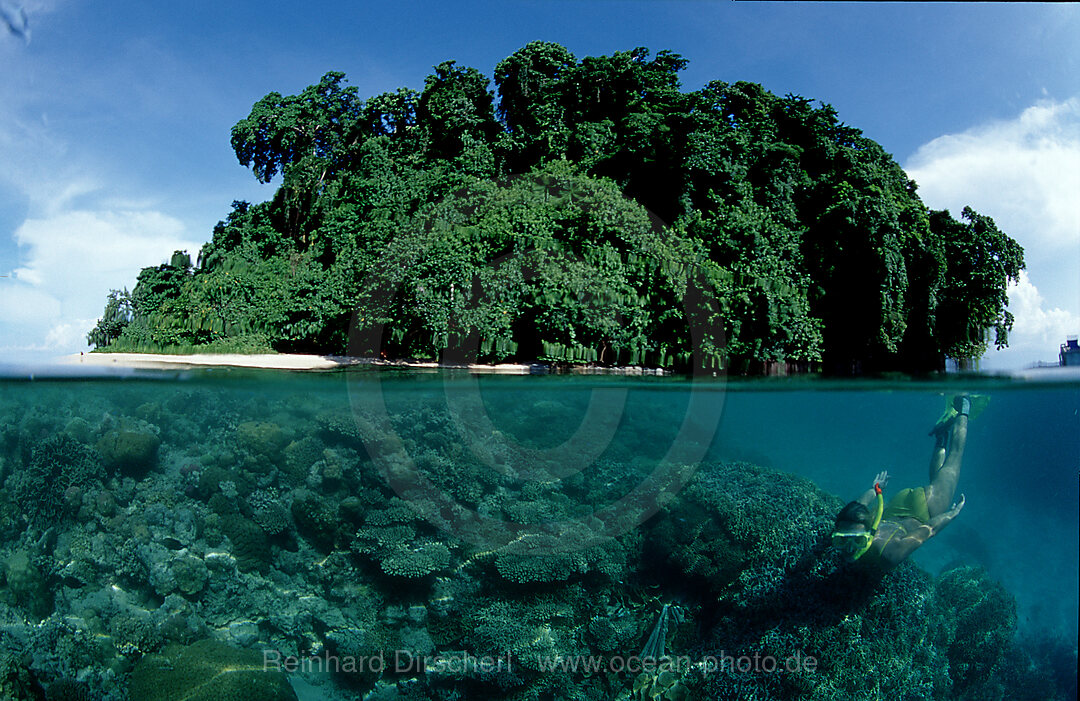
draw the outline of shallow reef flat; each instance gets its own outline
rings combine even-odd
[[[583,436],[575,429],[590,410],[589,396],[539,384],[536,392],[487,392],[480,404],[454,401],[436,383],[383,383],[381,402],[372,404],[364,381],[347,390],[340,378],[306,375],[304,380],[190,382],[124,381],[10,382],[0,386],[0,699],[210,700],[258,699],[1061,699],[1075,697],[1076,642],[1023,645],[1016,637],[1017,606],[1011,594],[978,567],[960,566],[933,577],[909,562],[881,578],[858,573],[826,546],[840,500],[802,477],[741,461],[671,461],[686,402],[673,392],[627,396],[619,420]]]

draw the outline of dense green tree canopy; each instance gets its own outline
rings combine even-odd
[[[832,371],[939,368],[946,357],[978,357],[988,346],[990,328],[1002,346],[1012,325],[1005,291],[1024,266],[1021,248],[984,216],[965,208],[961,219],[925,208],[903,170],[879,145],[843,123],[832,108],[798,96],[778,97],[755,83],[714,81],[698,91],[683,92],[678,78],[687,60],[667,50],[653,55],[643,48],[580,60],[558,44],[534,41],[494,66],[493,85],[482,72],[449,60],[436,66],[420,92],[405,88],[364,99],[334,71],[296,95],[267,94],[231,131],[236,156],[262,183],[282,178],[273,199],[260,205],[236,201],[193,267],[185,255],[143,270],[131,295],[113,293],[90,343],[115,349],[232,348],[498,360],[510,359],[723,367],[752,373],[778,362],[824,363]]]

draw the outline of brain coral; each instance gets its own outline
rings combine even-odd
[[[250,421],[239,424],[236,428],[236,436],[238,444],[254,453],[260,455],[277,458],[287,442],[286,436],[279,425],[271,422],[259,421]]]
[[[271,552],[267,538],[263,530],[253,522],[239,515],[234,514],[221,517],[221,529],[233,543],[233,555],[236,559],[238,568],[244,571],[265,571],[271,561]]]
[[[130,476],[140,477],[155,466],[157,462],[160,439],[150,426],[144,422],[133,422],[124,421],[120,427],[106,432],[98,441],[96,446],[108,466]]]
[[[212,640],[203,640],[186,647],[170,646],[161,654],[149,655],[141,659],[132,674],[129,688],[131,698],[141,701],[296,701],[297,697],[284,674],[279,671],[265,669],[262,655],[254,651],[232,648]]]

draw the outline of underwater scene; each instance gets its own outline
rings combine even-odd
[[[942,381],[852,381],[562,375],[510,376],[366,369],[320,373],[215,369],[70,376],[7,372],[0,393],[0,699],[131,699],[137,701],[304,699],[1076,699],[1077,665],[1080,381],[1074,376],[1045,381],[958,376]],[[860,496],[868,509],[866,549],[840,547],[838,514]],[[913,542],[899,557],[873,539],[904,517],[909,525],[896,543]],[[954,491],[937,477],[945,472],[956,477]],[[903,500],[917,516],[897,516]]]

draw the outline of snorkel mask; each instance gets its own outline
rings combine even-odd
[[[874,537],[874,533],[867,531],[860,531],[856,532],[833,532],[832,537],[834,546],[848,553],[856,560],[868,551],[872,543]]]
[[[875,483],[874,487],[875,493],[875,500],[872,524],[868,530],[847,532],[843,531],[834,531],[832,535],[833,545],[846,551],[851,554],[853,559],[857,560],[869,550],[883,515],[884,505],[882,490],[879,484]]]

